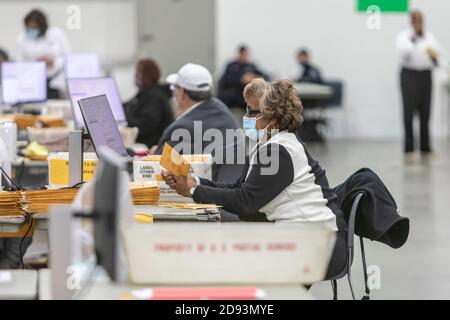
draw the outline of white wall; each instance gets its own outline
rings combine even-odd
[[[263,68],[277,77],[291,77],[297,74],[298,68],[295,63],[294,54],[299,47],[305,46],[310,49],[314,62],[320,66],[326,78],[342,78],[346,86],[345,109],[334,114],[331,136],[341,136],[370,138],[398,137],[402,136],[401,113],[401,103],[398,80],[398,59],[395,47],[395,38],[398,32],[406,27],[409,20],[405,14],[382,14],[381,30],[370,30],[365,26],[369,15],[356,12],[356,0],[217,0],[216,11],[216,59],[218,75],[227,61],[234,56],[237,46],[243,42],[250,46],[255,61]],[[446,0],[412,0],[412,6],[422,9],[426,15],[426,24],[441,42],[446,52],[450,52],[450,33],[449,22],[450,2]],[[433,133],[438,136],[444,135],[446,126],[445,108],[442,100],[442,88],[435,82],[433,114]],[[436,74],[437,78],[442,78],[442,74]]]

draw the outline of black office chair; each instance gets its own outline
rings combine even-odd
[[[351,269],[353,261],[354,253],[354,246],[355,224],[356,216],[358,212],[358,207],[361,199],[365,194],[362,192],[357,194],[354,201],[353,201],[351,210],[349,215],[347,219],[348,230],[347,239],[347,253],[346,264],[342,271],[337,275],[330,279],[332,288],[333,292],[333,300],[337,300],[337,280],[347,276],[348,281],[351,293],[353,300],[355,300],[355,295],[352,283],[351,273]],[[363,269],[365,285],[365,294],[362,298],[362,300],[370,300],[370,290],[368,286],[368,281],[367,268],[365,254],[363,237],[360,236],[360,245]]]
[[[343,99],[344,83],[341,81],[334,80],[332,81],[325,81],[324,84],[332,88],[333,89],[333,93],[331,97],[327,100],[325,104],[325,108],[337,108],[342,107]]]

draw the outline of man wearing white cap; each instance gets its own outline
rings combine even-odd
[[[218,142],[204,137],[204,133],[208,130],[215,129],[215,132],[220,134],[223,139],[219,149],[223,150],[223,155],[216,155],[214,151],[211,152],[216,163],[213,167],[213,177],[219,178],[217,175],[220,167],[224,162],[227,152],[236,152],[237,149],[234,140],[227,143],[226,138],[226,129],[235,130],[239,128],[232,114],[224,103],[212,96],[213,79],[210,72],[203,66],[196,64],[188,63],[181,68],[178,73],[170,75],[166,81],[171,84],[173,96],[178,106],[183,112],[163,133],[157,147],[157,154],[161,153],[165,143],[168,143],[182,153],[188,154],[205,153],[210,153],[211,147],[207,147],[212,143]],[[241,172],[238,168],[233,174],[238,176]]]

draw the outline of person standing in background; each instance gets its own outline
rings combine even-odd
[[[241,45],[238,50],[238,56],[236,60],[231,62],[227,65],[223,75],[219,81],[218,98],[224,102],[231,110],[239,124],[242,122],[242,117],[246,111],[246,103],[243,97],[243,93],[244,87],[254,79],[259,78],[264,78],[268,80],[266,76],[259,69],[255,64],[250,61],[249,49],[246,45]]]
[[[423,161],[429,161],[432,154],[432,147],[430,141],[429,123],[431,111],[432,79],[432,71],[439,63],[439,45],[436,39],[429,31],[424,29],[424,19],[423,14],[416,10],[411,13],[411,22],[412,28],[402,31],[397,37],[397,48],[400,54],[401,60],[401,69],[400,80],[403,105],[405,138],[404,145],[405,159],[405,163],[409,164],[414,161],[414,153],[415,147],[414,143],[413,120],[415,111],[419,113],[420,123],[420,149]]]
[[[64,68],[65,55],[70,51],[70,45],[68,40],[63,31],[58,28],[48,26],[47,18],[42,11],[35,9],[26,15],[24,19],[25,31],[19,34],[17,40],[16,61],[44,61],[47,65],[48,93],[48,98],[53,99],[60,98],[61,92],[65,90]]]
[[[171,123],[174,119],[169,100],[158,85],[160,77],[160,71],[159,67],[155,61],[150,59],[143,59],[138,62],[136,68],[135,80],[138,91],[137,95],[124,105],[127,120],[129,127],[137,127],[139,131],[137,142],[145,144],[150,148],[158,143],[164,131]]]
[[[301,66],[301,70],[300,77],[295,81],[300,82],[309,83],[324,84],[319,69],[314,66],[310,63],[310,59],[309,52],[305,49],[298,50],[297,59],[298,64]]]

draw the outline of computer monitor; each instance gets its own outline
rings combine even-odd
[[[4,104],[13,105],[27,103],[42,102],[47,99],[47,81],[46,66],[45,62],[5,62],[1,64],[1,75],[2,103]]]
[[[65,64],[65,78],[97,78],[102,76],[100,61],[98,54],[92,53],[71,53],[66,55]]]
[[[67,86],[70,97],[76,128],[84,128],[84,124],[82,115],[78,106],[78,101],[84,98],[101,95],[106,95],[108,99],[115,121],[120,125],[126,125],[126,119],[124,110],[115,80],[112,78],[109,77],[105,78],[73,78],[67,79]]]
[[[113,281],[117,280],[119,276],[120,257],[119,256],[119,235],[120,209],[121,207],[120,200],[122,196],[120,190],[120,176],[125,167],[125,161],[116,153],[107,147],[103,146],[98,149],[99,164],[96,170],[96,174],[94,182],[93,214],[95,251],[97,259],[97,264],[103,267]]]
[[[128,157],[128,154],[123,142],[119,129],[115,121],[106,95],[96,96],[78,100],[78,102],[85,125],[85,127],[90,135],[92,141],[97,154],[100,147],[107,146],[115,152],[124,157]]]

